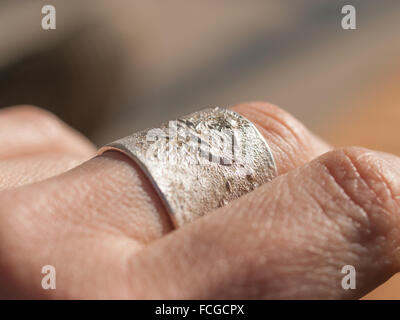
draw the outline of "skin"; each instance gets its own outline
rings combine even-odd
[[[0,111],[0,207],[0,298],[73,298],[78,299],[115,298],[190,299],[241,298],[348,299],[359,298],[399,271],[400,157],[356,147],[334,150],[307,130],[304,126],[283,110],[262,102],[239,104],[232,108],[256,124],[272,149],[280,176],[237,200],[178,230],[173,230],[167,214],[154,190],[136,165],[122,154],[112,152],[96,157],[94,146],[51,114],[34,107],[13,107]],[[41,286],[43,265],[54,265],[57,272],[57,290],[43,290]],[[353,265],[358,273],[356,290],[344,290],[341,286],[343,265]]]

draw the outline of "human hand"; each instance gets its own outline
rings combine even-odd
[[[121,298],[181,299],[250,298],[359,298],[399,270],[400,159],[396,156],[354,147],[335,150],[306,130],[299,122],[282,110],[264,103],[250,103],[236,106],[235,110],[253,122],[265,137],[274,155],[279,177],[235,201],[186,226],[174,231],[164,208],[153,188],[136,164],[121,154],[112,152],[94,158],[95,148],[82,137],[48,113],[32,107],[9,108],[0,111],[0,204],[0,297],[5,298]],[[53,265],[57,272],[57,290],[44,290],[41,285],[43,265]],[[345,291],[341,285],[343,265],[353,265],[357,272],[357,289]]]

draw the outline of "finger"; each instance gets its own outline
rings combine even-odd
[[[122,274],[125,267],[126,254],[130,254],[130,250],[139,250],[147,243],[172,229],[168,216],[159,214],[163,210],[150,184],[135,164],[117,165],[126,161],[123,155],[111,152],[104,156],[97,157],[70,171],[57,177],[17,188],[0,192],[0,290],[0,297],[7,298],[19,297],[32,298],[44,297],[73,298],[93,298],[122,297],[125,289],[120,286],[118,274]],[[43,290],[40,285],[42,275],[39,270],[46,265],[57,266],[57,274],[63,274],[57,281],[57,287],[61,290]],[[100,194],[93,192],[93,187],[105,191]],[[104,177],[103,173],[110,174],[110,168],[116,169],[113,174]],[[128,185],[119,184],[124,178]]]
[[[399,270],[400,220],[400,158],[357,148],[349,148],[328,153],[300,168],[280,177],[232,203],[159,240],[142,251],[133,253],[125,279],[130,279],[132,292],[136,298],[212,298],[319,298],[358,298],[377,286]],[[342,286],[344,275],[340,272],[345,265],[353,266],[355,270],[356,289],[345,290]]]
[[[7,194],[7,198],[18,207],[26,207],[29,214],[26,220],[34,219],[38,221],[50,221],[54,219],[68,223],[77,224],[90,230],[101,230],[116,234],[127,236],[137,242],[138,246],[149,242],[153,239],[160,237],[172,229],[171,223],[168,216],[164,212],[164,208],[151,184],[134,162],[132,162],[122,154],[114,152],[109,152],[102,156],[96,157],[69,171],[55,177],[32,184],[23,186]],[[41,204],[39,209],[34,205],[39,199]]]
[[[22,190],[27,194],[31,194],[34,200],[39,189],[42,194],[46,194],[49,199],[59,199],[59,201],[50,203],[42,214],[47,211],[56,212],[60,215],[65,211],[74,219],[84,218],[86,222],[88,215],[92,217],[90,223],[94,226],[98,225],[111,226],[136,240],[139,244],[148,243],[172,230],[172,226],[167,213],[157,194],[149,181],[135,163],[122,155],[109,152],[104,155],[93,159],[72,171],[38,185],[31,186],[30,191]],[[288,114],[276,107],[261,103],[257,104],[235,107],[235,110],[252,119],[256,119],[271,148],[275,151],[275,160],[281,173],[282,173],[311,158],[328,148]],[[69,210],[64,210],[67,205]],[[282,142],[282,146],[277,145]]]
[[[106,255],[119,258],[111,259],[116,268],[124,264],[126,254],[131,252],[127,248],[136,250],[146,244],[172,230],[171,224],[163,206],[148,180],[134,162],[119,153],[110,153],[97,157],[66,173],[53,178],[16,189],[3,194],[1,200],[0,216],[2,223],[11,234],[2,236],[2,247],[7,248],[11,245],[15,250],[0,250],[6,256],[1,260],[7,262],[8,270],[12,270],[13,260],[17,265],[24,261],[28,271],[21,271],[8,278],[36,281],[38,276],[30,274],[28,270],[35,270],[51,261],[66,268],[62,272],[67,280],[71,270],[81,269],[81,265],[91,263],[90,272],[85,275],[96,282],[94,269],[107,270],[109,264],[101,258]],[[291,131],[284,128],[290,127],[290,116],[286,115],[281,121],[285,124],[267,125],[263,134],[271,128],[275,130],[275,136],[285,139],[285,134],[290,135]],[[49,248],[35,256],[34,262],[27,255],[34,247]],[[279,166],[281,173],[295,166],[300,162]],[[282,154],[289,154],[291,150],[302,149],[293,147],[283,149]],[[288,144],[297,143],[298,138],[294,139],[287,136]],[[108,282],[108,289],[111,283],[117,287],[122,288],[107,276]],[[67,285],[75,291],[82,287],[78,285]],[[78,242],[80,247],[79,255],[73,248]],[[260,113],[259,123],[263,117],[267,119],[270,115]],[[285,157],[277,156],[276,161],[284,161]],[[57,239],[48,246],[47,242],[54,237]],[[99,258],[90,259],[96,251]],[[124,253],[116,248],[126,247]],[[312,136],[305,134],[303,139],[308,139]],[[121,292],[130,292],[126,286]],[[73,279],[86,279],[84,275]],[[121,278],[125,280],[123,267]],[[62,241],[66,237],[68,246]],[[246,111],[237,110],[245,115]],[[53,248],[60,244],[61,248]],[[35,267],[27,267],[33,263]],[[297,159],[294,155],[291,159]]]
[[[263,135],[268,143],[274,156],[279,174],[285,173],[305,163],[330,150],[331,147],[304,127],[301,123],[292,116],[283,110],[273,105],[262,102],[251,102],[238,105],[231,109],[241,114],[254,123]]]
[[[87,157],[58,152],[54,153],[50,153],[34,155],[0,161],[0,191],[6,189],[13,188],[47,179],[60,174],[77,166],[87,160]]]
[[[50,113],[41,109],[29,106],[19,106],[17,107],[5,108],[0,111],[0,145],[4,147],[0,149],[0,160],[26,156],[41,153],[65,152],[88,157],[95,154],[95,149],[91,143],[85,138],[75,131],[64,124],[60,120]]]
[[[148,180],[134,163],[124,156],[110,153],[94,159],[74,170],[36,188],[51,198],[64,199],[56,203],[57,207],[51,209],[56,212],[64,212],[65,203],[73,199],[72,207],[67,211],[76,217],[85,216],[90,212],[93,217],[93,225],[99,222],[120,227],[122,232],[128,234],[141,243],[147,243],[172,230],[172,226],[164,207],[155,191]],[[282,110],[267,104],[253,104],[255,105],[237,106],[235,110],[252,119],[256,119],[272,149],[276,151],[275,160],[281,173],[313,157],[328,147],[311,135],[303,126]],[[283,146],[277,146],[282,141]]]

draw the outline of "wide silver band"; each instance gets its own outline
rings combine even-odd
[[[202,110],[162,124],[156,128],[148,129],[138,132],[109,144],[99,149],[99,154],[112,150],[116,150],[127,155],[137,162],[149,178],[163,201],[176,228],[194,220],[234,200],[276,177],[277,172],[273,156],[267,143],[255,126],[248,120],[234,111],[217,107]]]

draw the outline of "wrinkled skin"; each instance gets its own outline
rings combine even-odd
[[[278,167],[279,177],[241,198],[178,230],[173,230],[167,214],[155,192],[137,166],[123,155],[111,152],[95,158],[95,148],[85,139],[47,112],[31,107],[16,107],[0,110],[0,209],[0,298],[159,298],[163,299],[266,298],[360,298],[399,270],[400,157],[356,147],[335,150],[305,129],[297,120],[279,108],[261,102],[238,105],[233,108],[256,124],[269,143]],[[341,286],[343,275],[340,271],[344,265],[353,265],[358,273],[356,290],[344,290]],[[41,285],[43,265],[53,265],[58,273],[56,290],[44,290]]]

